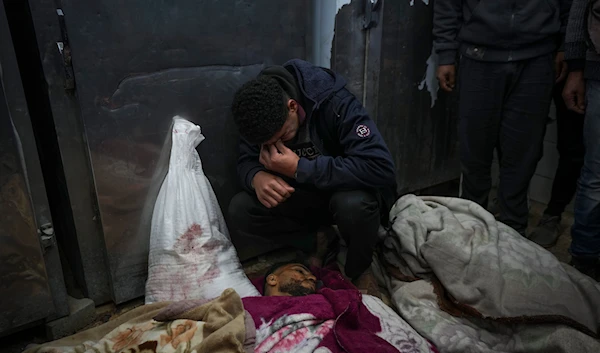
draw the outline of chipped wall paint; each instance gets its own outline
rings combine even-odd
[[[351,1],[349,0],[336,0],[336,15],[337,13],[344,5],[350,4]],[[373,0],[372,1],[373,3]]]
[[[439,87],[439,83],[436,77],[436,72],[438,65],[438,57],[432,45],[431,53],[426,62],[427,66],[426,71],[424,75],[422,80],[418,86],[419,90],[422,90],[426,87],[431,97],[431,107],[434,106],[437,99],[437,95]]]
[[[314,0],[314,22],[313,33],[315,34],[313,38],[313,55],[312,62],[319,66],[331,68],[331,57],[333,41],[335,30],[335,18],[340,9],[344,6],[350,4],[351,0]],[[435,106],[439,85],[436,76],[436,71],[438,63],[438,57],[433,48],[431,54],[427,60],[427,68],[422,80],[418,86],[419,90],[427,89],[431,97],[431,107]],[[429,5],[429,0],[421,0],[425,5]],[[410,0],[410,5],[414,6],[414,0]]]
[[[331,56],[335,27],[335,18],[340,9],[344,6],[350,4],[351,0],[314,0],[314,24],[313,33],[315,34],[313,38],[313,46],[314,50],[312,62],[319,66],[330,68],[331,64]]]

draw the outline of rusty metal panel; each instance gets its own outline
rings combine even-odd
[[[69,313],[61,265],[57,248],[49,228],[52,222],[33,131],[19,69],[4,7],[0,7],[0,299],[0,335],[41,319],[50,319],[64,316]],[[49,232],[41,242],[37,226],[42,226]]]
[[[102,232],[88,150],[85,138],[78,99],[75,90],[65,89],[68,85],[62,49],[68,44],[65,31],[61,26],[56,0],[30,0],[29,2],[44,79],[47,84],[47,93],[55,132],[62,162],[65,180],[62,191],[68,195],[69,210],[64,206],[63,219],[72,223],[72,228],[64,225],[63,229],[57,229],[60,245],[76,281],[83,291],[85,296],[93,300],[98,305],[112,300],[112,294]],[[68,218],[68,212],[73,215]]]
[[[62,7],[69,39],[76,86],[95,184],[108,259],[114,300],[120,302],[143,295],[146,276],[149,230],[152,208],[164,168],[160,163],[163,141],[167,137],[171,116],[180,114],[200,125],[206,138],[199,149],[206,173],[214,188],[222,208],[226,209],[231,198],[239,188],[236,177],[237,138],[229,107],[234,91],[245,81],[255,76],[264,65],[281,63],[292,57],[309,58],[311,0],[290,2],[237,0],[219,1],[128,1],[104,0],[92,2],[64,0]]]
[[[347,87],[363,104],[373,120],[377,122],[379,116],[378,112],[379,82],[381,55],[381,45],[382,29],[381,20],[384,9],[384,4],[382,0],[375,1],[369,0],[352,0],[350,3],[340,8],[335,19],[335,31],[332,47],[331,66],[333,70],[345,77],[348,81]],[[370,7],[375,10],[367,11],[367,7]]]
[[[432,2],[386,1],[381,0],[379,6],[372,16],[375,25],[365,30],[365,7],[374,2],[367,0],[352,0],[350,4],[341,8],[336,17],[335,38],[332,50],[332,67],[348,79],[348,88],[362,100],[368,112],[376,122],[393,156],[397,171],[397,181],[400,193],[410,192],[445,182],[459,177],[457,122],[454,98],[437,91],[437,82],[434,73],[436,63],[432,51]]]
[[[347,82],[347,88],[358,98],[362,101],[364,89],[364,78],[366,39],[369,34],[367,30],[363,30],[364,10],[364,6],[365,0],[353,0],[348,4],[341,7],[336,14],[334,38],[332,43],[331,54],[331,69],[346,78]]]
[[[54,307],[48,283],[48,278],[37,232],[37,227],[32,207],[19,137],[10,117],[6,101],[4,88],[0,86],[0,299],[0,333],[34,321],[45,318],[54,312]]]
[[[22,150],[18,133],[12,121],[7,105],[4,84],[0,88],[0,299],[0,332],[8,330],[46,317],[55,312],[48,282],[48,278],[37,232],[37,226],[33,212]],[[0,17],[0,25],[5,25]],[[0,61],[0,68],[5,68]]]
[[[381,60],[378,105],[378,125],[393,155],[397,170],[398,184],[401,192],[409,192],[455,179],[461,175],[458,160],[458,121],[453,98],[441,92],[437,94],[437,83],[434,75],[426,76],[427,70],[435,70],[435,58],[430,57],[432,50],[432,34],[433,3],[426,4],[416,0],[413,7],[408,1],[386,1],[382,19]],[[427,85],[434,91],[433,96],[437,95],[437,100],[433,99]]]

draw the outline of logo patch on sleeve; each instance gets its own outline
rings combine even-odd
[[[356,133],[360,138],[364,138],[369,136],[371,131],[370,130],[366,125],[362,124],[360,125],[358,125],[356,129]]]

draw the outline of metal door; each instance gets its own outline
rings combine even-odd
[[[106,251],[110,272],[113,298],[118,303],[143,295],[147,268],[149,228],[153,205],[164,171],[162,148],[172,116],[179,114],[200,125],[206,138],[199,150],[205,169],[224,211],[239,188],[236,177],[237,138],[229,107],[234,92],[244,82],[253,77],[266,65],[280,63],[294,57],[308,58],[311,23],[311,1],[190,0],[180,1],[159,0],[155,1],[137,0],[128,1],[106,0],[93,1],[63,0],[57,16],[65,23],[61,44],[66,65],[72,63],[73,81],[67,79],[67,91],[74,86],[80,109],[98,204],[104,244],[97,252]],[[31,0],[37,32],[46,32],[44,17],[38,11],[50,2]],[[46,50],[57,43],[47,42],[38,44]],[[71,68],[66,67],[64,72],[69,76]]]
[[[4,88],[0,86],[0,284],[0,324],[0,333],[19,326],[47,317],[54,312],[54,308],[35,220],[32,210],[19,137],[9,115]]]
[[[48,276],[41,247],[36,220],[32,206],[32,201],[22,141],[11,113],[7,99],[7,89],[17,90],[21,88],[14,84],[19,77],[4,9],[0,5],[0,176],[0,334],[22,325],[46,318],[55,312]],[[27,119],[26,107],[20,106],[18,110]],[[36,163],[35,159],[29,163]]]
[[[340,8],[337,14],[331,67],[348,78],[349,87],[362,101],[377,124],[392,154],[396,165],[398,186],[401,193],[411,192],[458,178],[460,174],[458,159],[458,122],[455,107],[454,97],[438,91],[438,85],[435,73],[437,66],[437,57],[432,50],[432,31],[433,1],[419,0],[388,1],[380,0],[352,0],[349,4]]]

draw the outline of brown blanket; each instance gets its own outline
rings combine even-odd
[[[177,310],[177,303],[163,302],[142,306],[100,326],[62,339],[29,349],[25,353],[42,353],[46,352],[59,353],[82,353],[88,350],[101,353],[128,352],[182,352],[245,353],[252,350],[254,326],[251,319],[247,320],[241,299],[233,289],[226,289],[219,298],[191,307],[187,306],[182,310]],[[247,323],[252,324],[247,333]]]

